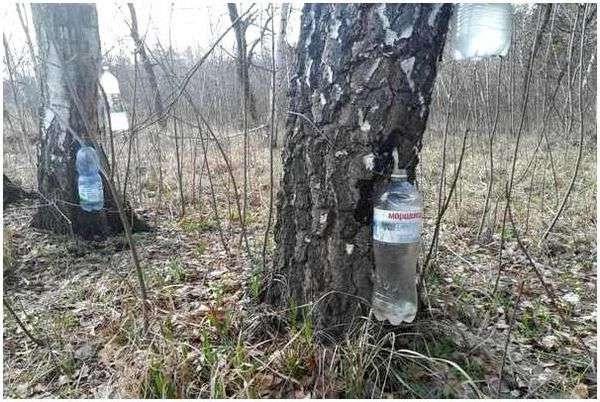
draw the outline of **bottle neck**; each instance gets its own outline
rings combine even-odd
[[[391,181],[396,182],[404,182],[408,181],[408,177],[405,175],[400,175],[392,174],[391,177]]]

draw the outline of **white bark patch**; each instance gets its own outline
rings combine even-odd
[[[328,213],[324,213],[320,215],[319,220],[320,224],[325,224],[327,220],[328,216]]]
[[[413,26],[411,23],[411,25],[403,29],[399,37],[399,39],[403,39],[410,38],[412,34],[413,30]]]
[[[352,46],[352,58],[354,58],[357,56],[360,49],[362,45],[362,41],[356,41]]]
[[[340,85],[336,84],[334,86],[334,97],[336,101],[339,101],[343,92],[343,91]]]
[[[397,32],[396,32],[390,28],[390,22],[388,18],[385,14],[386,4],[381,4],[377,6],[376,11],[381,21],[385,36],[384,41],[386,45],[391,46],[393,45],[395,41],[399,39]]]
[[[385,43],[390,46],[394,45],[395,41],[399,39],[398,35],[395,31],[391,29],[387,29],[385,32]]]
[[[415,60],[415,57],[412,57],[405,60],[404,60],[400,63],[401,67],[405,74],[408,82],[409,84],[410,89],[414,91],[414,86],[415,88],[414,82],[411,78],[411,76]]]
[[[361,131],[366,132],[368,132],[371,128],[370,124],[366,119],[365,121],[362,109],[359,109],[358,113],[359,115],[359,123]]]
[[[65,142],[66,136],[66,132],[63,130],[62,129],[59,135],[57,144],[61,150],[66,151]]]
[[[324,71],[325,77],[327,81],[329,84],[333,83],[333,71],[331,67],[327,64],[325,64]]]
[[[434,5],[432,10],[429,15],[428,20],[428,24],[430,27],[434,27],[435,23],[435,21],[440,10],[441,10],[442,4],[437,4],[435,5]]]
[[[421,106],[420,115],[421,118],[423,118],[425,114],[426,108],[425,100],[421,92],[419,92],[418,96],[419,102]]]
[[[354,249],[354,245],[352,244],[346,243],[345,248],[346,246],[346,252],[349,256],[350,255],[352,254]]]
[[[44,113],[44,123],[43,121],[44,130],[48,130],[55,116],[52,110],[48,108],[47,108]]]
[[[306,63],[305,76],[305,80],[306,84],[310,89],[310,74],[313,62],[314,61],[310,58],[309,58]]]
[[[322,119],[322,114],[324,106],[326,103],[325,96],[317,90],[314,90],[311,97],[311,104],[312,102],[311,108],[315,123],[316,122],[320,122]]]
[[[379,66],[381,59],[377,59],[369,68],[367,71],[365,78],[365,81],[369,81]]]
[[[361,131],[366,132],[367,132],[371,129],[371,125],[370,124],[366,119],[361,125],[360,127]]]
[[[69,122],[69,116],[70,112],[69,103],[66,90],[63,84],[61,62],[61,60],[55,47],[53,42],[50,41],[48,50],[47,65],[48,104],[52,107],[54,113],[58,113],[59,121],[64,122]]]
[[[371,153],[364,156],[363,157],[363,162],[365,166],[366,170],[371,171],[374,169],[374,155]]]
[[[333,23],[330,28],[330,38],[334,40],[337,40],[339,36],[339,29],[341,25],[342,24],[340,20],[335,19],[334,18]]]

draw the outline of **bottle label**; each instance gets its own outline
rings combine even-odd
[[[394,211],[375,208],[373,220],[373,239],[380,242],[397,244],[408,243],[414,243],[419,241],[422,230],[422,211],[418,206],[400,211]]]
[[[79,198],[82,203],[97,203],[103,201],[103,189],[101,184],[97,186],[79,186]]]

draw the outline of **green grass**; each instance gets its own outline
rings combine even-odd
[[[201,219],[185,218],[178,223],[182,229],[186,234],[195,233],[199,233],[213,230],[217,228],[217,224],[210,219]]]
[[[164,372],[160,362],[156,362],[150,366],[141,387],[141,395],[143,398],[154,399],[170,399],[177,398],[176,389],[170,378]]]
[[[199,240],[197,246],[196,244],[195,253],[197,257],[199,257],[203,256],[205,253],[207,249],[207,245],[204,241],[200,240]]]
[[[165,282],[175,284],[185,282],[188,276],[188,271],[183,262],[181,258],[177,257],[176,258],[169,260],[166,266],[165,273]]]
[[[549,312],[546,306],[545,306],[540,303],[534,303],[533,307],[527,307],[520,316],[517,324],[517,328],[520,333],[529,338],[537,339],[543,335],[551,326],[552,320]]]

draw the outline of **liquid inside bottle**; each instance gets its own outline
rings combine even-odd
[[[373,242],[375,262],[375,284],[372,303],[372,310],[376,318],[381,321],[388,320],[392,325],[397,325],[403,322],[412,322],[416,316],[417,308],[416,271],[420,238],[422,230],[422,197],[413,185],[408,182],[405,171],[399,170],[400,174],[392,176],[392,181],[384,193],[379,199],[374,210],[373,235]]]
[[[479,3],[462,3],[456,5],[454,32],[453,55],[455,60],[471,59],[475,60],[492,56],[506,56],[510,46],[512,29],[512,5],[504,3],[485,4]]]
[[[88,146],[83,146],[78,151],[76,157],[76,167],[78,174],[78,192],[80,205],[83,210],[90,212],[94,212],[102,210],[104,203],[104,195],[102,181],[99,171],[99,160],[95,149]]]

